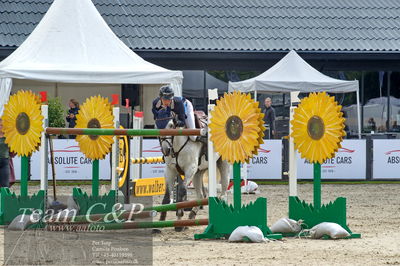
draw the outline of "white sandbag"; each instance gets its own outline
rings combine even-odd
[[[263,242],[267,242],[266,241],[262,232],[258,227],[254,226],[239,226],[232,232],[228,240],[230,242],[237,242],[244,241],[244,237],[245,237],[249,238],[251,242],[259,243]]]
[[[292,219],[286,218],[282,218],[272,225],[270,228],[273,233],[299,233],[301,230],[302,229],[300,223]]]
[[[252,181],[247,180],[246,183],[243,179],[241,182],[241,193],[244,194],[252,194],[259,193],[258,188],[258,184]],[[228,191],[231,193],[233,193],[233,183],[232,181],[228,187]]]
[[[22,231],[24,230],[31,225],[40,221],[40,215],[36,213],[33,214],[32,215],[28,214],[24,215],[24,214],[19,215],[13,219],[13,220],[9,225],[7,228],[10,230]]]
[[[52,197],[48,196],[47,201],[47,208],[49,208],[52,204],[54,201],[54,199]]]
[[[255,193],[257,191],[258,187],[257,183],[256,183],[252,181],[247,181],[245,185],[243,186],[241,186],[241,193]]]
[[[73,197],[74,196],[69,196],[67,200],[67,208],[71,210],[73,209],[79,211],[79,209],[80,209],[78,205],[75,201]]]
[[[317,225],[310,229],[310,237],[313,238],[317,239],[321,238],[325,235],[326,235],[333,239],[342,238],[350,236],[350,235],[343,227],[338,224],[329,222],[324,222]]]

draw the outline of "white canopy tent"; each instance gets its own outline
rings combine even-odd
[[[360,116],[359,93],[359,85],[357,80],[351,81],[338,80],[327,76],[319,72],[305,61],[293,50],[277,63],[265,72],[256,77],[246,80],[238,82],[229,82],[229,91],[239,90],[245,92],[254,92],[256,99],[257,95],[257,91],[270,92],[311,92],[326,91],[330,93],[341,93],[356,92],[357,104],[358,135],[361,139],[361,125]],[[297,196],[297,170],[295,152],[292,138],[290,138],[289,147],[289,196]]]
[[[182,94],[181,88],[183,76],[181,71],[172,71],[153,64],[146,61],[132,51],[115,35],[101,16],[94,5],[90,0],[55,0],[43,18],[34,30],[18,49],[0,63],[0,116],[4,105],[8,98],[12,84],[11,79],[24,79],[51,82],[74,83],[148,84],[171,84],[177,96]]]
[[[229,82],[229,91],[239,90],[245,92],[254,92],[257,96],[257,91],[268,92],[294,92],[298,91],[303,92],[311,92],[326,91],[330,93],[341,93],[356,92],[357,96],[357,106],[358,132],[361,137],[360,111],[359,100],[359,84],[357,80],[351,81],[340,80],[329,77],[321,73],[306,62],[293,50],[292,50],[276,64],[266,71],[258,76],[250,79],[238,82]]]

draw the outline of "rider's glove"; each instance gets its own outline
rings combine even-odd
[[[184,127],[185,125],[186,124],[182,121],[178,120],[177,123],[177,127]]]

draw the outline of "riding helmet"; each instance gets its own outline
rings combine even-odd
[[[166,99],[168,100],[173,98],[174,97],[174,93],[171,87],[167,85],[166,86],[162,86],[160,89],[160,98]]]

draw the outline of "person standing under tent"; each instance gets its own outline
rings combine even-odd
[[[76,115],[78,114],[79,110],[79,103],[78,101],[74,99],[70,99],[69,104],[70,109],[68,110],[68,114],[66,118],[67,122],[69,123],[68,127],[70,128],[74,128],[76,125]],[[74,139],[77,137],[74,135],[70,135],[69,137],[70,139]]]
[[[10,170],[9,161],[9,148],[7,144],[5,143],[5,139],[3,131],[3,122],[1,118],[0,119],[0,187],[9,187]]]
[[[267,128],[267,129],[265,132],[265,138],[269,139],[273,139],[275,135],[276,131],[275,130],[275,111],[273,107],[271,106],[272,104],[271,98],[269,97],[267,97],[264,102],[265,106],[264,113],[264,122]]]

